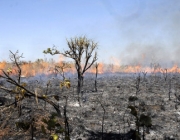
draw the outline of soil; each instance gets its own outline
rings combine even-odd
[[[75,75],[68,75],[71,82],[71,88],[60,88],[59,84],[62,79],[60,77],[42,76],[31,77],[22,79],[22,82],[26,82],[28,87],[32,91],[36,91],[38,94],[43,96],[47,91],[47,98],[51,99],[54,103],[58,104],[61,111],[61,117],[56,117],[57,122],[64,128],[64,115],[63,111],[66,102],[65,97],[68,97],[67,104],[67,114],[70,132],[70,138],[73,140],[98,140],[104,138],[104,140],[126,140],[135,139],[134,135],[137,129],[136,128],[135,117],[130,112],[131,110],[127,107],[131,105],[135,107],[139,115],[144,114],[152,118],[152,125],[145,129],[145,139],[148,140],[171,140],[176,140],[180,139],[180,109],[179,105],[180,85],[180,79],[178,74],[169,74],[166,81],[162,74],[149,74],[145,76],[140,73],[140,78],[139,89],[137,86],[139,73],[127,74],[120,73],[112,74],[99,74],[97,81],[97,91],[95,91],[94,81],[95,83],[95,75],[91,74],[86,74],[84,78],[84,83],[81,91],[80,98],[81,106],[79,105],[78,98],[76,91],[77,79]],[[1,90],[0,91],[0,140],[31,140],[32,134],[31,128],[24,130],[18,127],[18,122],[29,122],[33,119],[33,140],[47,140],[54,131],[50,132],[47,128],[46,124],[42,121],[43,118],[48,119],[52,112],[56,112],[52,106],[40,100],[37,101],[34,97],[26,98],[22,101],[22,113],[20,117],[18,113],[18,107],[9,104],[14,103],[14,95]],[[11,89],[15,88],[1,79],[0,84],[1,86],[5,86]],[[129,101],[129,96],[134,96],[138,98],[136,101]],[[142,140],[143,129],[140,126],[140,136]],[[46,135],[42,131],[42,125],[44,125],[46,130]],[[59,134],[59,139],[63,139],[63,134]],[[51,83],[47,90],[47,84],[49,80]],[[55,95],[59,97],[59,100],[54,99]],[[102,131],[102,122],[103,124],[103,134]],[[103,116],[104,118],[104,124],[103,121]]]

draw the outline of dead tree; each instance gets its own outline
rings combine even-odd
[[[145,81],[147,73],[146,71],[142,71],[143,77],[144,82]]]
[[[49,49],[43,51],[43,53],[48,54],[48,53],[52,55],[59,54],[61,54],[66,57],[73,59],[75,63],[75,67],[77,72],[78,78],[78,84],[77,86],[78,100],[80,104],[80,97],[79,97],[82,85],[83,85],[83,76],[86,71],[92,66],[97,59],[97,52],[95,51],[97,47],[97,43],[96,43],[93,41],[88,39],[84,36],[85,37],[78,37],[72,38],[69,40],[67,40],[68,48],[69,49],[63,52],[58,51],[54,45],[52,49],[51,48],[47,48]]]
[[[163,75],[165,82],[167,80],[168,72],[167,68],[163,69],[161,69],[161,71]]]
[[[171,100],[172,86],[172,79],[169,79],[168,87],[168,91],[169,101]]]
[[[48,98],[44,95],[36,95],[35,92],[32,91],[26,87],[26,83],[22,83],[21,80],[21,69],[20,65],[19,60],[22,56],[23,55],[19,56],[18,54],[18,50],[16,53],[12,53],[10,50],[11,53],[10,58],[15,65],[15,68],[11,70],[12,69],[9,69],[6,71],[2,69],[0,69],[2,71],[2,75],[1,73],[0,77],[5,80],[13,86],[17,87],[16,88],[15,90],[5,86],[0,86],[0,89],[12,94],[15,95],[15,102],[14,102],[6,106],[9,106],[19,104],[21,105],[21,101],[27,98],[28,97],[34,97],[38,99],[42,100],[48,103],[53,106],[55,110],[56,110],[58,115],[61,116],[61,112],[58,105],[53,102],[50,98]],[[18,78],[16,80],[12,75],[14,69]],[[21,109],[19,112],[19,116],[21,113]]]
[[[98,69],[99,64],[97,62],[95,65],[96,71],[95,84],[95,90],[97,93],[97,81]]]
[[[58,65],[55,66],[55,70],[59,73],[60,73],[60,74],[63,79],[63,82],[66,78],[65,77],[65,69],[71,68],[70,67],[70,65],[68,63],[64,62],[62,62],[62,64],[58,66]]]
[[[67,104],[68,96],[64,96],[65,98],[64,112],[64,117],[65,131],[65,138],[69,139],[68,138],[70,139],[70,135],[69,124],[67,114]]]
[[[18,51],[15,52],[17,53],[12,53],[10,50],[10,57],[9,55],[11,62],[12,60],[13,65],[17,66],[16,67],[15,72],[17,75],[17,81],[19,85],[21,82],[21,74],[22,72],[20,66],[21,65],[20,58],[23,58],[23,54],[19,55],[18,56]],[[17,96],[15,96],[15,107],[18,107],[19,116],[21,116],[21,101],[17,102],[18,98],[17,100]],[[13,71],[8,71],[10,75],[10,73]]]
[[[60,75],[63,79],[64,82],[66,78],[65,77],[65,70],[71,68],[70,64],[66,62],[63,62],[59,65],[55,65],[55,67],[52,67],[48,70],[50,71],[57,75],[57,74],[61,74]]]
[[[141,79],[140,72],[138,76],[136,79],[136,86],[135,84],[136,92],[136,97],[137,95],[140,91],[140,85]]]
[[[50,86],[51,86],[51,82],[49,80],[46,85],[45,97],[46,96],[47,96],[48,91]],[[44,111],[46,108],[46,101],[43,103],[45,103],[44,106]]]
[[[152,69],[152,74],[154,75],[155,81],[157,77],[156,78],[156,73],[160,72],[161,71],[161,67],[159,63],[153,62],[155,63],[151,63],[150,66]]]

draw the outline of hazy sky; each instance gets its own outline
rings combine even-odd
[[[92,39],[99,44],[98,55],[99,61],[112,62],[114,57],[122,64],[149,63],[153,61],[157,61],[166,65],[170,63],[180,63],[179,55],[180,55],[180,0],[0,0],[0,60],[8,60],[9,50],[15,51],[18,50],[22,53],[24,53],[25,60],[29,60],[33,61],[39,58],[44,58],[43,50],[54,45],[56,45],[60,51],[67,48],[66,40],[72,37],[85,35],[90,39]]]

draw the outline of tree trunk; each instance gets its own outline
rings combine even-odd
[[[82,82],[83,78],[81,73],[79,71],[78,74],[78,84],[77,88],[78,100],[80,107],[81,105],[81,92]]]
[[[79,94],[81,90],[81,86],[82,82],[81,76],[78,72],[78,82],[77,93]]]
[[[97,92],[97,80],[98,68],[98,64],[96,62],[96,71],[95,84],[95,92]]]

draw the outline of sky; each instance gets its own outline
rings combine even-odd
[[[92,39],[93,41],[98,43],[98,62],[103,62],[112,63],[115,61],[122,65],[131,64],[140,64],[145,65],[157,62],[165,66],[176,64],[180,64],[179,54],[180,54],[180,0],[90,0],[92,1],[86,0],[0,0],[0,61],[9,60],[9,49],[13,52],[19,51],[24,56],[23,60],[34,61],[40,58],[53,58],[57,60],[59,56],[55,56],[45,55],[41,52],[47,48],[50,48],[54,45],[61,51],[68,49],[66,39],[68,39],[85,35],[88,39]]]

